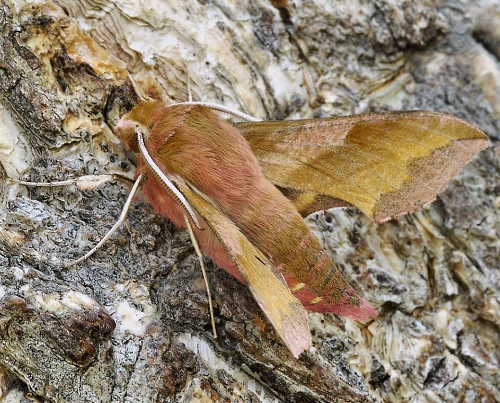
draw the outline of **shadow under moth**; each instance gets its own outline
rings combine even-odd
[[[303,217],[315,211],[335,207],[355,207],[378,223],[419,209],[435,197],[471,158],[489,144],[487,137],[471,124],[453,116],[424,111],[373,113],[347,117],[289,121],[254,121],[230,124],[217,115],[214,110],[229,112],[226,108],[217,105],[198,103],[167,104],[153,100],[141,102],[122,118],[114,129],[126,147],[137,156],[136,180],[119,221],[96,247],[75,262],[83,260],[95,251],[125,219],[127,209],[139,187],[158,213],[180,227],[188,227],[203,250],[216,264],[248,286],[255,299],[293,356],[297,357],[311,345],[306,309],[348,317],[361,321],[376,318],[376,311],[355,292],[303,221]],[[98,176],[91,188],[104,181]]]

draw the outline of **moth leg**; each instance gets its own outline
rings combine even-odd
[[[78,259],[73,261],[66,265],[66,267],[70,267],[79,263],[89,257],[103,245],[112,235],[119,227],[122,224],[126,217],[133,199],[138,189],[140,183],[144,176],[141,173],[136,180],[129,194],[126,202],[123,208],[118,221],[114,225],[95,247],[91,249],[88,253]]]
[[[217,337],[213,308],[212,299],[206,271],[204,265],[203,256],[196,239],[191,225],[187,216],[184,214],[184,219],[192,242],[200,262],[202,272],[206,287],[207,291],[211,321],[214,338],[215,340]]]
[[[114,180],[118,180],[130,184],[134,182],[123,175],[117,174],[106,174],[104,175],[86,175],[62,181],[44,182],[36,182],[24,181],[13,178],[9,178],[9,181],[25,186],[32,187],[55,187],[72,185],[76,185],[81,191],[90,191],[107,182]]]

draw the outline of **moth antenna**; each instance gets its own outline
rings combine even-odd
[[[175,105],[198,105],[205,106],[213,110],[228,114],[249,122],[256,122],[260,121],[260,120],[250,115],[244,113],[232,108],[219,104],[207,102],[193,102],[192,100],[191,85],[189,73],[187,66],[185,63],[186,78],[188,97],[188,102],[182,102]]]
[[[198,218],[197,217],[190,205],[184,196],[170,180],[166,176],[156,164],[150,155],[145,145],[142,132],[137,131],[137,137],[140,150],[142,154],[148,165],[152,168],[154,172],[158,177],[168,188],[172,193],[184,207],[184,208],[198,229],[201,229]]]
[[[129,72],[127,72],[127,75],[130,82],[134,91],[141,101],[145,101],[153,99],[152,98],[146,95],[142,90]]]
[[[187,85],[188,99],[189,102],[192,102],[192,97],[191,88],[189,72],[187,68],[187,64],[185,64],[186,74],[186,81]]]
[[[214,339],[216,339],[217,335],[214,316],[212,300],[209,283],[208,282],[208,277],[205,268],[204,263],[203,256],[198,244],[192,228],[188,218],[185,214],[184,219],[193,245],[199,259],[204,280],[206,286],[209,305],[209,308]]]
[[[234,116],[243,120],[251,122],[260,122],[261,120],[232,108],[220,104],[208,102],[183,102],[175,105],[196,105],[205,106],[213,110]]]
[[[95,252],[106,242],[119,227],[122,224],[126,217],[130,208],[133,199],[139,187],[140,183],[144,176],[141,173],[136,180],[129,194],[126,202],[123,208],[118,221],[114,225],[95,247],[91,249],[88,253],[78,259],[73,261],[66,265],[66,267],[70,267],[77,264],[91,256]]]

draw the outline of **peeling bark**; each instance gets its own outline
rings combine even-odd
[[[278,339],[244,286],[212,265],[209,272],[219,338],[213,340],[203,280],[187,235],[156,215],[146,203],[136,201],[125,224],[101,250],[76,268],[66,269],[64,265],[89,250],[117,220],[129,189],[120,183],[109,183],[92,192],[81,192],[73,186],[58,188],[28,188],[10,183],[8,177],[37,181],[61,180],[88,174],[117,173],[132,178],[134,167],[110,129],[137,101],[128,79],[129,72],[144,89],[171,102],[186,101],[188,76],[194,99],[221,103],[262,118],[304,118],[393,109],[427,109],[454,114],[475,123],[496,142],[500,130],[499,5],[493,0],[449,4],[438,0],[353,2],[148,2],[140,4],[118,2],[6,1],[0,2],[0,76],[2,129],[0,143],[0,398],[20,402],[33,396],[40,401],[75,402],[140,402],[233,401],[256,402],[500,401],[499,353],[500,335],[500,147],[495,143],[471,162],[436,201],[421,212],[377,226],[356,211],[339,209],[311,215],[307,221],[358,291],[378,309],[379,320],[365,325],[327,315],[310,314],[315,346],[295,361]]]

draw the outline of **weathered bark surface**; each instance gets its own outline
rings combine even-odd
[[[0,85],[2,97],[0,144],[0,400],[16,401],[101,402],[239,401],[254,402],[500,401],[500,148],[494,144],[468,165],[437,201],[422,212],[378,226],[355,211],[335,210],[313,215],[308,221],[356,288],[377,308],[381,318],[367,326],[327,315],[310,315],[315,347],[295,361],[275,335],[245,288],[213,265],[209,270],[219,339],[211,337],[206,291],[187,235],[153,213],[148,204],[136,202],[120,231],[88,261],[66,270],[63,266],[92,247],[116,221],[129,190],[119,183],[109,183],[90,193],[71,187],[30,189],[7,182],[6,177],[51,181],[97,173],[119,173],[133,177],[133,166],[110,129],[137,100],[127,80],[128,70],[143,87],[173,102],[187,100],[187,67],[194,100],[219,102],[265,119],[325,116],[391,109],[426,109],[451,113],[474,122],[496,141],[500,134],[500,6],[498,1],[405,1],[223,2],[168,1],[124,2],[2,0],[0,4]]]

